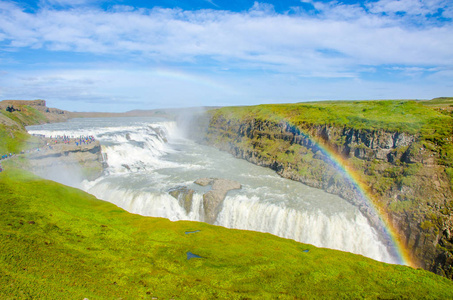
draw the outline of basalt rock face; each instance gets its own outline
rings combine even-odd
[[[432,147],[426,147],[420,143],[420,137],[402,132],[390,132],[383,130],[359,129],[326,125],[305,124],[294,126],[287,123],[260,119],[252,117],[240,119],[227,117],[218,113],[215,118],[211,118],[208,126],[194,129],[194,138],[200,142],[214,146],[255,164],[271,168],[282,176],[338,195],[356,205],[368,218],[373,225],[382,230],[379,219],[374,210],[364,200],[363,188],[367,190],[367,194],[373,195],[374,200],[381,209],[381,214],[386,214],[405,246],[411,253],[412,259],[418,266],[453,279],[452,263],[453,259],[453,211],[452,194],[445,166],[437,163],[441,154]],[[344,175],[344,173],[353,174],[356,180]],[[357,182],[362,183],[362,189],[357,187]],[[343,168],[346,164],[348,171]],[[342,160],[341,165],[336,162]]]
[[[105,168],[106,164],[102,154],[100,143],[97,141],[92,142],[92,143],[84,145],[67,144],[60,144],[42,147],[39,151],[34,150],[30,153],[27,153],[26,156],[29,160],[31,170],[39,175],[45,177],[50,173],[57,173],[59,169],[64,173],[77,173],[78,179],[86,179],[93,180],[100,176]],[[58,181],[56,177],[51,179]]]

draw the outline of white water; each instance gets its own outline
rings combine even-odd
[[[361,254],[378,260],[393,263],[398,261],[379,239],[377,233],[357,208],[337,196],[280,177],[268,169],[256,166],[210,147],[199,145],[178,135],[178,128],[174,122],[152,118],[100,118],[98,119],[74,119],[64,123],[31,126],[27,129],[33,134],[42,134],[47,136],[64,135],[73,136],[92,135],[101,142],[108,166],[105,175],[94,181],[78,182],[77,186],[101,199],[111,202],[131,212],[146,216],[163,217],[174,221],[179,220],[203,221],[203,206],[202,195],[210,187],[202,187],[192,183],[197,179],[207,177],[223,178],[239,181],[242,185],[242,190],[229,191],[215,224],[226,227],[267,232],[286,238],[319,246]],[[168,192],[172,187],[185,186],[195,190],[192,208],[189,214]]]

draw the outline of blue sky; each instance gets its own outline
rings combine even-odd
[[[441,96],[453,96],[453,6],[450,0],[398,0],[357,1],[297,0],[275,1],[207,0],[110,1],[94,0],[44,0],[40,1],[0,1],[0,99],[46,99],[49,106],[75,111],[125,111],[135,109],[224,105],[250,105],[264,103],[285,103],[317,100],[396,99],[429,99]]]

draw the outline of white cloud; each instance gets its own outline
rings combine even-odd
[[[0,76],[0,98],[5,99],[46,99],[55,107],[72,110],[77,106],[77,110],[94,111],[106,110],[113,111],[122,111],[129,110],[139,107],[143,109],[161,107],[184,107],[205,105],[204,101],[225,101],[222,97],[235,99],[242,92],[215,78],[176,70],[133,68],[135,69],[114,68],[110,69],[63,69],[23,71],[8,72],[8,76]]]
[[[203,1],[207,2],[212,5],[216,7],[218,7],[220,6],[213,2],[215,1],[212,0],[205,0]]]

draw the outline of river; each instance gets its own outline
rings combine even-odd
[[[99,198],[112,203],[130,212],[148,216],[168,218],[173,221],[181,220],[204,221],[203,195],[208,189],[194,183],[196,179],[209,177],[236,180],[242,185],[242,189],[228,192],[220,212],[213,224],[226,227],[266,232],[282,237],[317,246],[341,250],[363,255],[384,262],[395,263],[399,260],[394,257],[366,218],[356,207],[339,197],[311,187],[280,177],[272,170],[254,165],[211,147],[198,144],[184,137],[175,122],[159,118],[129,117],[127,118],[96,118],[72,119],[67,122],[40,125],[27,127],[28,133],[49,136],[65,135],[74,137],[85,136],[93,136],[100,141],[105,159],[108,165],[103,176],[93,181],[80,181],[76,175],[70,184],[66,173],[64,183],[77,187]],[[169,194],[169,190],[179,186],[186,186],[195,191],[190,212],[186,211],[175,198]]]

